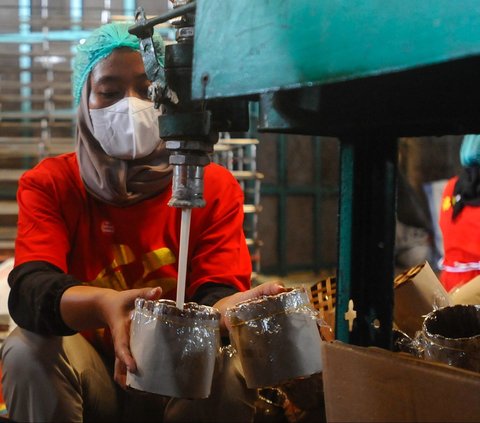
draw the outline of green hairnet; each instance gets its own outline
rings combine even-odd
[[[462,166],[466,167],[473,166],[480,166],[480,135],[469,134],[464,136],[461,146],[460,151],[460,159]]]
[[[110,23],[100,27],[92,32],[88,38],[77,46],[77,52],[74,60],[72,82],[72,89],[75,105],[79,104],[82,88],[90,72],[98,62],[111,54],[114,49],[122,47],[127,47],[140,52],[139,39],[128,32],[129,24],[125,23]],[[163,66],[164,62],[164,44],[160,35],[154,33],[153,40],[158,59],[160,65]]]

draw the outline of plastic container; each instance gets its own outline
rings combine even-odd
[[[133,313],[131,325],[130,346],[132,354],[137,364],[137,373],[127,372],[127,386],[139,390],[177,398],[207,398],[210,393],[215,363],[220,347],[220,338],[219,329],[220,313],[214,308],[193,303],[185,303],[183,311],[177,308],[174,301],[168,300],[148,301],[138,298],[135,303],[135,309]]]
[[[456,305],[442,308],[429,313],[426,317],[423,324],[422,331],[421,343],[423,347],[423,356],[426,360],[442,362],[454,366],[478,372],[480,372],[480,306],[476,305]]]
[[[317,313],[311,305],[307,292],[303,289],[295,289],[272,296],[265,296],[237,304],[236,306],[227,310],[226,317],[231,323],[230,337],[240,359],[245,376],[248,388],[274,387],[294,378],[309,376],[322,371],[321,346],[321,339],[317,322]]]

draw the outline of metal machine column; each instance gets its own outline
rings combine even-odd
[[[397,140],[365,136],[341,139],[341,165],[339,219],[339,258],[337,292],[336,337],[345,342],[361,345],[375,345],[380,347],[389,348],[391,343],[393,296],[394,244],[395,230]],[[353,321],[346,320],[353,315],[357,316]],[[351,299],[353,304],[349,305]]]

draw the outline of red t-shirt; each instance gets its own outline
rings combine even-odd
[[[467,270],[470,268],[475,267],[480,264],[480,207],[474,207],[466,205],[453,222],[452,220],[453,206],[453,193],[458,177],[454,177],[448,181],[443,193],[439,222],[443,237],[444,251],[444,259],[443,266],[446,268],[441,272],[440,279],[445,288],[448,292],[464,284],[476,276],[480,274],[480,270]]]
[[[38,260],[49,262],[80,281],[96,286],[113,288],[118,290],[151,286],[162,286],[165,298],[175,299],[181,214],[181,209],[169,207],[167,203],[171,196],[171,186],[155,197],[127,207],[116,207],[100,202],[87,193],[81,179],[75,153],[70,153],[53,158],[45,159],[33,169],[25,173],[20,180],[17,196],[19,206],[18,233],[15,248],[15,265]],[[251,262],[243,231],[243,191],[229,171],[215,164],[210,164],[205,168],[204,187],[205,208],[192,209],[188,259],[186,301],[191,298],[198,287],[207,282],[232,286],[241,291],[250,288]]]

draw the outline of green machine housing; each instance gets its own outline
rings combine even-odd
[[[333,136],[340,139],[341,151],[338,271],[336,333],[338,339],[352,344],[391,347],[393,298],[393,253],[395,236],[397,137],[473,133],[480,131],[479,107],[480,99],[479,75],[480,65],[480,2],[473,0],[425,0],[360,1],[344,0],[271,0],[253,1],[197,0],[196,5],[191,97],[198,100],[254,98],[260,102],[259,131]],[[357,314],[350,331],[345,316],[351,299]]]

